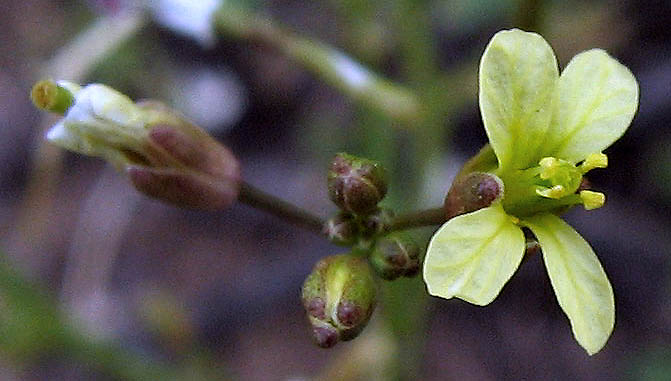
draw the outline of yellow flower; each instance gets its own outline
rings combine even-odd
[[[575,338],[591,356],[605,345],[614,325],[614,298],[612,288],[600,263],[588,243],[557,215],[572,206],[582,204],[588,210],[604,205],[604,194],[580,189],[583,174],[592,169],[607,167],[607,158],[601,152],[619,138],[630,124],[638,106],[638,85],[630,71],[602,50],[595,49],[580,53],[572,59],[560,76],[553,51],[541,35],[515,30],[497,32],[486,48],[480,64],[479,81],[479,101],[483,121],[492,149],[486,152],[496,156],[495,165],[484,170],[500,178],[504,186],[502,199],[483,209],[456,217],[444,224],[433,236],[426,255],[423,273],[428,290],[433,295],[445,298],[456,297],[477,305],[485,305],[492,302],[519,266],[525,251],[525,240],[521,227],[527,227],[532,231],[541,245],[545,265],[558,301],[570,321]]]

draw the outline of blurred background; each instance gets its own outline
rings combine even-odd
[[[0,1],[0,242],[4,259],[0,268],[0,380],[146,379],[152,373],[175,379],[324,380],[671,379],[671,287],[669,253],[671,242],[671,38],[671,2],[518,0],[267,1],[231,0],[216,32],[198,25],[196,9],[209,1],[51,1]],[[383,296],[371,323],[359,338],[326,351],[314,346],[299,298],[301,284],[318,258],[343,252],[320,237],[241,204],[219,213],[182,210],[135,193],[127,179],[100,160],[71,154],[45,144],[44,131],[58,119],[34,109],[27,95],[33,83],[45,77],[105,83],[137,99],[154,97],[174,106],[226,144],[240,159],[247,182],[325,217],[337,211],[326,195],[325,169],[334,152],[346,151],[380,160],[391,170],[393,179],[385,205],[400,211],[439,206],[455,173],[486,141],[477,103],[477,66],[486,44],[496,31],[513,27],[540,32],[555,50],[561,68],[578,52],[595,47],[603,48],[633,71],[641,88],[640,109],[626,135],[606,151],[611,160],[608,170],[589,172],[594,188],[607,193],[606,207],[589,213],[576,209],[566,219],[592,244],[612,283],[616,298],[616,327],[604,350],[590,358],[573,339],[568,321],[556,301],[540,256],[527,260],[493,303],[485,308],[427,296],[420,278],[383,284]],[[290,38],[327,43],[356,61],[381,77],[382,88],[394,91],[368,96],[352,91],[351,85],[282,45]],[[271,42],[245,30],[247,23],[263,20],[290,32]],[[402,93],[417,104],[419,117],[406,118],[403,96],[397,105],[393,97]],[[432,229],[413,231],[424,245]]]

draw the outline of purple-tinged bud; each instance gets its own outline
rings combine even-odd
[[[375,211],[379,202],[385,197],[387,190],[386,172],[380,163],[339,152],[332,161],[328,174],[328,191],[330,199],[339,207],[348,212],[363,215],[369,214]]]
[[[356,242],[356,241],[359,236],[359,224],[354,215],[346,212],[341,212],[327,221],[324,225],[323,231],[330,241],[338,245],[349,246]]]
[[[352,327],[360,323],[363,317],[361,307],[357,305],[350,301],[342,301],[338,304],[337,311],[337,317],[340,324],[346,327]]]
[[[504,193],[504,186],[502,181],[495,175],[489,173],[479,172],[473,172],[458,180],[453,183],[446,197],[444,205],[448,220],[449,219],[459,215],[472,212],[489,206],[494,202],[501,199]]]
[[[318,345],[325,348],[331,347],[338,341],[350,340],[357,336],[368,322],[376,304],[377,288],[370,266],[364,258],[346,254],[328,256],[319,261],[305,281],[302,290],[302,302],[313,329],[313,335]]]
[[[187,121],[178,113],[159,102],[153,101],[137,102],[140,108],[163,115],[164,123],[150,126],[144,147],[147,152],[159,152],[152,158],[165,158],[165,160],[150,162],[143,165],[128,165],[126,170],[135,188],[148,196],[183,207],[210,210],[223,210],[237,200],[240,180],[240,163],[229,149],[219,143],[198,127]]]
[[[308,315],[316,318],[322,320],[326,319],[326,313],[325,311],[326,305],[324,301],[321,297],[315,297],[307,302],[306,310],[308,313]]]
[[[374,249],[369,258],[371,264],[376,272],[382,279],[389,280],[393,280],[401,276],[412,277],[418,274],[420,265],[419,261],[420,249],[408,235],[397,233],[379,239]]]
[[[110,162],[119,170],[125,170],[136,188],[147,195],[181,206],[213,210],[219,210],[229,206],[237,199],[240,185],[240,165],[235,156],[202,129],[190,122],[175,110],[157,101],[134,102],[126,96],[113,89],[101,84],[91,84],[84,87],[65,81],[41,81],[34,87],[31,96],[36,106],[46,110],[63,114],[63,118],[47,132],[47,140],[66,149],[87,155],[100,157]]]
[[[334,346],[339,340],[339,335],[337,329],[329,325],[322,326],[317,326],[313,327],[313,336],[318,346],[322,348],[330,348]]]
[[[362,236],[369,238],[377,236],[382,234],[387,233],[393,217],[394,215],[392,211],[388,209],[378,208],[377,210],[369,215],[362,217]]]

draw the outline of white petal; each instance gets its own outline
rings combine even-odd
[[[497,33],[490,42],[481,58],[479,76],[479,103],[484,124],[490,143],[496,154],[502,171],[527,168],[536,164],[540,158],[539,149],[544,140],[551,120],[556,98],[556,85],[559,75],[555,56],[550,46],[540,35],[515,29]]]
[[[570,321],[574,336],[581,346],[591,355],[597,352],[604,346],[610,335],[614,326],[615,314],[614,297],[611,285],[598,259],[589,244],[571,227],[555,214],[542,214],[530,218],[523,223],[531,229],[538,239],[542,249],[545,265],[558,301]]]
[[[559,80],[559,104],[544,148],[545,156],[554,156],[574,162],[578,162],[586,158],[588,154],[601,152],[619,138],[629,126],[638,107],[639,88],[635,78],[629,70],[602,50],[594,49],[576,55],[566,67]]]

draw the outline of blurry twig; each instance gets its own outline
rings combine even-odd
[[[419,110],[419,101],[411,90],[375,74],[342,52],[322,42],[296,34],[280,26],[272,20],[231,5],[224,5],[216,15],[216,26],[220,32],[235,37],[265,44],[275,48],[351,98],[375,108],[399,120],[410,121],[416,117]]]

